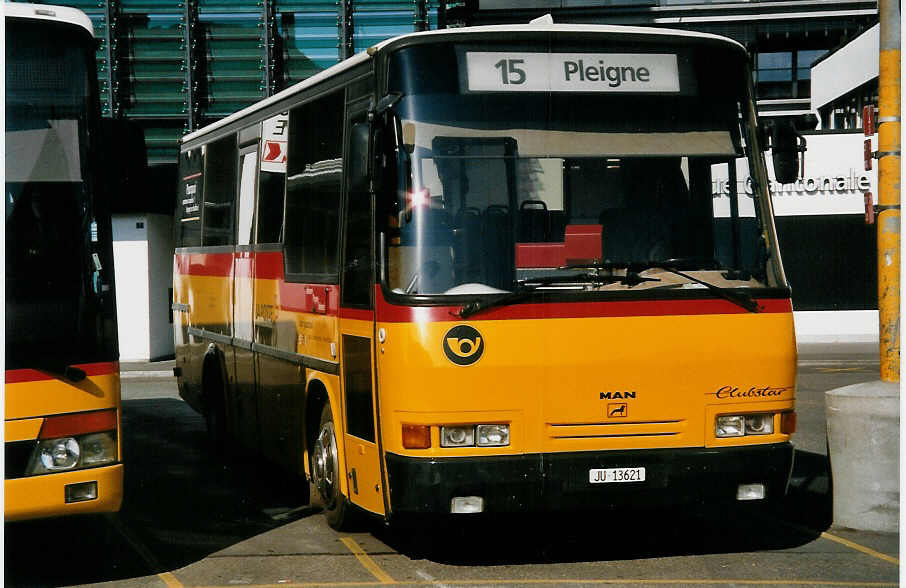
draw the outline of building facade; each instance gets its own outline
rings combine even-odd
[[[861,169],[861,106],[875,99],[877,80],[838,55],[848,43],[870,45],[872,28],[878,21],[876,0],[256,0],[73,0],[56,2],[80,8],[91,17],[98,40],[98,76],[104,116],[130,118],[145,130],[151,174],[146,198],[123,199],[117,212],[124,215],[122,247],[134,247],[134,229],[146,213],[171,213],[175,200],[178,138],[304,79],[386,38],[414,31],[485,24],[522,23],[549,13],[555,22],[623,24],[677,28],[725,35],[742,43],[751,55],[761,118],[804,115],[800,129],[810,141],[804,182],[780,188],[775,197],[778,230],[788,276],[793,286],[800,340],[842,337],[869,339],[877,336],[875,246],[874,227],[864,225],[860,202],[875,176]],[[828,80],[815,85],[813,78],[838,78],[842,71],[862,81],[840,93]],[[148,249],[168,258],[173,243],[148,243]],[[156,344],[140,343],[135,349],[155,348],[149,354],[162,354]],[[167,295],[158,283],[150,297]],[[161,260],[149,259],[148,266],[164,269]],[[130,280],[119,288],[129,288],[137,282]]]

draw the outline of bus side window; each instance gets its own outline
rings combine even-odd
[[[371,294],[373,290],[372,273],[372,239],[373,227],[371,201],[371,196],[368,190],[361,187],[351,187],[347,183],[347,196],[345,220],[346,224],[342,283],[341,292],[341,302],[343,306],[372,308]],[[365,131],[365,113],[361,112],[350,118],[349,125],[350,130],[349,145],[347,152],[349,162],[353,161],[352,143],[354,139],[352,130],[356,125],[360,131]]]
[[[254,199],[256,182],[258,147],[255,143],[253,152],[245,150],[241,155],[241,169],[239,181],[239,194],[237,228],[237,245],[250,245],[254,226]]]
[[[281,243],[283,235],[284,204],[287,164],[286,154],[288,146],[289,126],[288,113],[282,113],[263,122],[261,149],[258,183],[257,226],[257,234],[256,243]]]
[[[237,168],[238,154],[235,134],[206,145],[205,167],[204,206],[202,214],[202,246],[235,245],[234,222],[234,208],[236,196]]]
[[[284,236],[284,260],[287,279],[322,281],[337,274],[339,222],[339,206],[341,198],[343,118],[344,97],[341,89],[290,111],[290,139],[288,159]]]
[[[201,245],[201,212],[200,207],[204,178],[202,174],[203,156],[200,148],[182,153],[179,160],[179,184],[175,223],[175,239],[176,247],[197,247]]]

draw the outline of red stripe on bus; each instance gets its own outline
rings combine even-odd
[[[278,285],[279,291],[280,309],[288,311],[321,314],[337,317],[339,309],[339,288],[334,285],[291,283],[281,281]]]
[[[733,314],[744,314],[748,311],[731,302],[722,299],[625,301],[559,303],[535,303],[515,304],[486,310],[462,320],[458,315],[462,305],[430,307],[411,307],[392,304],[383,299],[380,287],[377,287],[377,320],[384,322],[433,322],[463,320],[499,320],[655,316]],[[762,299],[758,301],[763,313],[792,313],[792,307],[789,299]]]
[[[50,373],[34,369],[17,369],[5,371],[5,383],[8,384],[50,380],[60,378]],[[119,362],[102,362],[100,363],[80,364],[72,366],[85,372],[87,376],[96,376],[112,374],[119,372]]]
[[[284,279],[284,273],[283,254],[279,251],[274,252],[257,252],[255,255],[256,264],[255,275],[257,279]]]
[[[193,254],[177,254],[175,257],[175,270],[177,274],[182,275],[204,276],[209,277],[231,277],[233,268],[233,259],[234,255],[231,253]]]
[[[96,411],[46,417],[42,425],[39,436],[40,439],[51,439],[104,431],[116,430],[116,410],[103,410]]]
[[[202,172],[200,172],[187,176],[184,177],[183,180],[186,181],[197,178],[202,176]]]
[[[374,311],[370,310],[347,308],[339,308],[339,317],[345,319],[350,319],[364,321],[374,321]]]

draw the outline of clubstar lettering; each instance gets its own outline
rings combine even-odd
[[[597,65],[590,65],[586,66],[584,60],[580,59],[576,61],[564,61],[564,72],[566,81],[595,81],[606,82],[611,87],[618,87],[624,82],[649,82],[651,75],[649,69],[645,67],[619,66],[607,66],[603,60],[599,60]]]
[[[767,398],[781,396],[789,390],[789,387],[774,387],[768,386],[760,388],[752,387],[742,392],[738,387],[730,386],[724,386],[717,390],[716,397],[720,399],[729,398],[756,398],[760,397]]]

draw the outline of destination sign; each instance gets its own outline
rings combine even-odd
[[[673,54],[628,54],[489,52],[466,52],[465,57],[467,74],[468,90],[474,92],[535,92],[544,91],[567,92],[644,93],[674,93],[680,90],[677,56]]]

